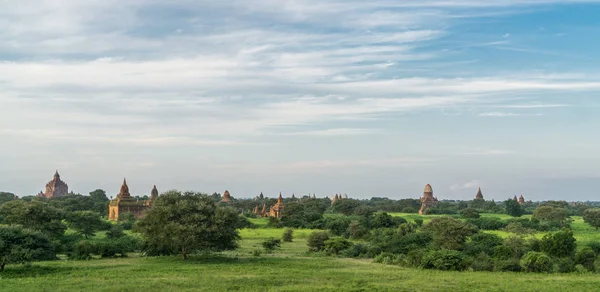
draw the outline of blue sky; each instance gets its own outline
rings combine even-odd
[[[160,190],[177,189],[211,192],[229,190],[234,197],[251,197],[263,191],[267,196],[315,193],[320,197],[342,192],[359,199],[382,195],[392,198],[417,198],[428,182],[439,199],[472,199],[480,185],[486,197],[500,200],[523,193],[526,199],[599,200],[600,176],[599,94],[600,90],[600,1],[505,0],[491,1],[452,0],[390,1],[320,0],[204,1],[130,0],[48,1],[0,0],[0,184],[0,189],[24,195],[36,194],[58,169],[73,191],[83,193],[101,187],[114,197],[124,176],[135,194],[147,194],[155,183]]]

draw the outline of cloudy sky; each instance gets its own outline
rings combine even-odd
[[[39,192],[57,168],[72,190],[83,194],[100,187],[114,197],[124,176],[135,194],[147,194],[155,183],[160,190],[177,189],[209,192],[229,190],[234,197],[251,197],[263,191],[267,196],[316,193],[318,197],[345,192],[351,197],[417,198],[428,182],[439,199],[471,199],[480,185],[486,197],[500,200],[522,193],[528,199],[600,200],[600,57],[600,0],[402,0],[226,0],[127,0],[0,0],[0,189],[24,196]]]

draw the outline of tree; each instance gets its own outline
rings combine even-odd
[[[563,208],[556,207],[550,206],[538,206],[535,210],[532,217],[541,221],[547,221],[556,223],[562,226],[564,225],[566,220],[568,216],[567,210]]]
[[[307,243],[310,252],[315,252],[324,250],[326,241],[329,240],[329,233],[325,231],[315,231],[310,234],[308,238]]]
[[[109,200],[107,196],[105,191],[101,189],[97,189],[89,193],[90,197],[94,204],[94,209],[92,210],[104,216],[109,213],[108,212],[108,208]]]
[[[443,217],[439,218],[435,218],[423,226],[423,230],[432,233],[434,245],[439,248],[450,249],[459,249],[464,246],[468,236],[475,234],[477,231],[475,226],[458,220],[451,217]]]
[[[237,214],[233,209],[226,207],[218,207],[215,201],[207,195],[189,192],[183,193],[176,191],[171,191],[159,197],[144,218],[138,221],[137,226],[146,239],[146,250],[158,253],[181,253],[183,259],[187,259],[189,253],[196,251],[218,251],[235,249],[240,236],[235,226],[238,219]]]
[[[58,238],[63,235],[67,228],[62,222],[64,216],[64,212],[51,206],[44,202],[36,201],[27,202],[20,200],[16,200],[14,201],[8,202],[0,206],[0,216],[3,216],[3,224],[15,224],[23,226],[25,228],[41,232],[47,235],[51,239]]]
[[[509,199],[504,202],[505,206],[506,213],[511,216],[516,217],[520,217],[524,214],[524,210],[520,204],[516,201],[512,199]]]
[[[289,228],[283,232],[282,239],[285,242],[292,242],[293,240],[293,230]]]
[[[1,259],[0,266],[0,272],[4,270],[6,264],[13,263],[25,263],[36,260],[52,260],[57,258],[51,243],[47,236],[38,231],[34,231],[17,226],[0,226],[0,255]]]
[[[342,200],[338,200],[332,204],[331,208],[332,212],[337,213],[341,213],[347,216],[348,216],[354,213],[355,209],[357,209],[360,205],[361,204],[357,201],[352,199],[340,199]]]
[[[558,257],[570,257],[574,254],[576,247],[576,239],[574,238],[572,230],[564,227],[561,231],[545,235],[540,242],[540,247],[543,252],[551,256]]]
[[[84,236],[86,239],[90,237],[95,236],[95,232],[106,228],[108,223],[101,219],[98,213],[91,211],[77,211],[72,213],[67,216],[67,223],[69,227],[75,230],[80,234]]]
[[[525,271],[534,272],[551,272],[553,267],[551,259],[546,254],[538,252],[530,251],[525,255],[521,261],[521,265]]]
[[[596,254],[588,245],[577,252],[575,256],[575,262],[576,264],[580,264],[584,267],[589,271],[595,271],[595,266]]]
[[[584,211],[584,215],[583,216],[584,222],[585,222],[591,226],[596,228],[597,231],[600,227],[600,208],[591,208],[593,209],[588,209]]]
[[[475,209],[471,208],[461,209],[460,213],[463,218],[472,219],[476,219],[480,217],[480,216],[479,212]]]
[[[0,192],[0,205],[2,205],[4,203],[11,201],[15,199],[15,195],[12,193],[4,192]]]

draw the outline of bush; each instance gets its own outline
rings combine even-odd
[[[596,255],[600,255],[600,242],[598,241],[594,241],[596,242],[592,242],[587,245],[596,253]]]
[[[391,265],[398,265],[403,263],[404,261],[402,256],[384,252],[376,256],[373,261],[376,263],[379,263]]]
[[[499,230],[505,227],[506,223],[501,220],[500,218],[496,217],[480,217],[482,218],[472,219],[468,219],[467,222],[476,226],[480,229],[483,230]]]
[[[417,219],[414,219],[414,221],[419,227],[423,225],[423,219],[419,218],[415,218]]]
[[[309,252],[316,252],[324,250],[326,241],[329,240],[329,233],[325,231],[315,231],[310,234],[307,240],[307,244],[309,249]]]
[[[258,249],[254,249],[252,252],[252,255],[256,257],[257,257],[261,256],[262,252],[262,250],[257,248]]]
[[[113,224],[110,228],[106,233],[106,237],[112,239],[117,239],[123,237],[125,234],[123,230],[124,230],[122,226],[118,224]]]
[[[549,256],[543,253],[530,251],[524,256],[521,261],[521,265],[524,270],[530,272],[537,272],[541,273],[546,272],[544,273],[552,272],[553,268],[552,262]]]
[[[574,261],[569,258],[561,258],[563,259],[559,259],[557,263],[559,273],[568,273],[575,272],[576,270]]]
[[[367,257],[369,253],[369,247],[363,244],[359,243],[355,244],[353,244],[348,248],[342,251],[341,253],[344,257],[357,258],[363,257]]]
[[[495,271],[510,272],[521,272],[522,268],[518,259],[506,259],[504,260],[496,260],[494,264],[495,270]]]
[[[595,271],[595,266],[596,254],[588,245],[577,252],[575,256],[575,263],[578,264],[582,265],[583,267],[589,271]]]
[[[405,265],[412,267],[420,267],[421,265],[422,260],[427,251],[424,249],[416,248],[418,249],[413,249],[409,251],[406,255],[404,262]]]
[[[500,245],[503,243],[503,239],[497,235],[493,234],[483,233],[476,233],[470,237],[471,241],[468,243],[466,251],[469,255],[475,256],[481,253],[489,254],[493,253],[495,247]]]
[[[81,241],[76,244],[73,252],[70,257],[71,259],[82,260],[88,260],[92,258],[92,254],[96,252],[96,248],[91,242],[86,240],[87,241]]]
[[[279,239],[273,238],[269,238],[271,239],[267,239],[261,243],[263,247],[267,252],[271,252],[275,250],[275,249],[279,249],[281,245],[281,240]]]
[[[431,221],[423,226],[423,230],[432,233],[434,246],[445,249],[460,249],[465,245],[467,238],[477,232],[476,227],[472,225],[450,217],[433,218]]]
[[[571,257],[576,249],[576,240],[573,236],[573,232],[569,229],[564,229],[561,231],[550,234],[545,235],[540,242],[540,247],[541,251],[551,256],[560,258],[561,257]]]
[[[116,244],[119,246],[119,250],[123,253],[127,253],[134,252],[138,251],[142,249],[142,245],[141,241],[137,238],[132,236],[124,236],[116,240]]]
[[[472,208],[468,208],[461,210],[460,213],[463,218],[470,219],[475,219],[480,218],[480,215],[478,211]]]
[[[401,210],[402,213],[416,213],[419,211],[415,208],[411,207],[406,207]]]
[[[370,233],[370,229],[360,224],[360,222],[356,220],[355,220],[350,223],[346,232],[346,234],[352,238],[356,239],[360,239],[367,238]]]
[[[421,263],[421,267],[427,269],[449,270],[454,271],[461,271],[467,268],[465,259],[461,253],[454,250],[449,250],[443,249],[441,250],[434,250],[430,251],[423,256]]]
[[[289,228],[283,232],[282,239],[285,242],[292,242],[293,240],[293,230]]]
[[[335,238],[325,241],[325,245],[324,250],[329,254],[333,254],[337,255],[342,251],[349,248],[352,244],[351,242],[343,238]]]
[[[275,217],[268,217],[268,221],[266,225],[267,228],[282,228],[283,226],[282,221]]]
[[[491,271],[494,269],[494,265],[487,254],[485,252],[481,252],[480,254],[475,257],[471,265],[471,268],[475,271]]]

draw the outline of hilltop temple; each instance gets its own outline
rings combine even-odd
[[[433,192],[432,188],[430,184],[426,184],[424,191],[423,196],[421,200],[422,205],[419,211],[420,216],[421,215],[425,215],[427,211],[427,208],[435,206],[437,204],[438,200],[437,198],[433,196]]]
[[[484,200],[484,198],[482,194],[481,188],[479,188],[475,198],[475,200]]]
[[[61,180],[58,171],[56,171],[52,180],[46,184],[45,192],[41,192],[36,196],[39,197],[51,198],[54,197],[62,197],[68,194],[68,186],[65,182]]]
[[[129,192],[129,188],[127,184],[125,178],[124,180],[119,193],[116,198],[109,203],[109,219],[114,221],[118,220],[120,214],[127,213],[132,213],[135,218],[141,218],[146,210],[152,207],[153,203],[155,202],[158,197],[158,191],[155,185],[151,192],[149,200],[143,201],[138,201],[133,198]]]

